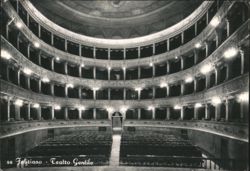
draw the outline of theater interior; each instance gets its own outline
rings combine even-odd
[[[250,10],[250,2],[246,0],[238,1],[219,0],[209,1],[196,0],[188,1],[164,0],[44,0],[1,0],[1,18],[0,99],[0,168],[5,171],[141,171],[246,171],[250,168],[248,163],[249,127],[249,61],[250,47],[249,42]]]

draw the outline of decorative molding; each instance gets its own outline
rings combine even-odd
[[[65,75],[53,72],[45,69],[33,63],[28,59],[26,58],[14,47],[5,39],[1,35],[1,40],[2,48],[12,52],[13,59],[16,61],[17,65],[30,68],[37,77],[40,77],[45,75],[51,80],[57,82],[60,84],[71,83],[77,86],[94,87],[98,85],[102,85],[102,88],[111,87],[121,88],[124,87],[132,88],[139,87],[144,87],[147,85],[148,87],[153,86],[159,86],[162,82],[166,82],[170,84],[173,84],[179,81],[183,80],[187,77],[191,75],[195,77],[200,75],[200,68],[204,65],[210,63],[214,66],[216,66],[217,62],[223,58],[223,54],[225,50],[229,47],[234,46],[239,46],[239,42],[243,39],[249,35],[248,30],[248,24],[250,23],[250,19],[243,24],[240,28],[225,41],[208,57],[198,64],[192,67],[179,72],[168,75],[153,78],[136,80],[119,80],[115,81],[87,79]],[[133,65],[139,65],[135,61]],[[119,66],[124,64],[120,63]],[[237,42],[234,40],[237,39]],[[60,80],[60,82],[57,81]],[[103,62],[102,65],[103,67]]]
[[[160,42],[166,38],[175,36],[182,32],[188,28],[200,19],[207,11],[212,4],[212,2],[206,1],[201,4],[195,11],[183,20],[175,25],[164,30],[159,32],[137,38],[125,39],[107,39],[95,38],[78,34],[59,26],[48,19],[44,16],[28,1],[24,0],[20,0],[21,3],[31,17],[38,23],[43,27],[54,34],[59,36],[63,38],[79,44],[82,44],[90,46],[95,45],[99,47],[103,47],[107,48],[109,47],[118,48],[142,46],[145,45],[152,44],[155,42]],[[3,4],[5,8],[10,5],[9,2]]]
[[[244,91],[248,91],[249,83],[249,73],[248,73],[216,86],[211,88],[205,91],[200,92],[189,95],[174,97],[162,98],[158,99],[138,100],[91,100],[71,98],[65,98],[57,97],[46,95],[36,93],[22,88],[5,81],[1,80],[1,86],[0,97],[3,98],[7,95],[13,99],[17,98],[26,101],[34,103],[38,103],[42,105],[49,106],[54,104],[58,104],[62,106],[74,108],[78,108],[81,106],[85,106],[86,108],[90,108],[94,107],[99,108],[105,108],[108,106],[113,106],[115,111],[119,111],[121,106],[127,106],[130,108],[138,108],[145,107],[149,106],[153,104],[157,106],[154,107],[160,107],[173,106],[179,104],[185,106],[190,104],[194,104],[198,102],[201,103],[208,103],[215,96],[219,96],[223,99],[229,96],[233,96]]]
[[[249,142],[248,137],[248,124],[244,123],[237,123],[223,122],[203,121],[170,121],[172,120],[166,121],[145,121],[139,120],[141,121],[135,120],[126,120],[124,124],[125,127],[130,126],[139,127],[143,127],[147,128],[151,127],[162,128],[171,128],[184,129],[188,129],[200,131],[209,133],[221,136],[246,142]]]

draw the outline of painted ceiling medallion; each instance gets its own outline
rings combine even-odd
[[[112,0],[110,1],[112,6],[116,7],[120,7],[121,5],[125,3],[125,1],[119,0]]]

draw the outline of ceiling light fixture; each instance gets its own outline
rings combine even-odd
[[[200,70],[200,71],[202,74],[206,74],[210,72],[212,69],[212,65],[210,64],[206,64],[208,65],[204,65]]]
[[[249,100],[249,92],[244,92],[238,95],[238,100],[241,102],[248,102]]]
[[[32,70],[31,70],[28,68],[24,68],[23,71],[26,75],[31,75],[32,74]]]
[[[229,59],[237,55],[238,51],[236,48],[233,47],[228,49],[224,52],[224,57],[228,59]]]
[[[222,100],[218,97],[213,97],[212,100],[212,104],[217,105],[222,103]]]
[[[37,42],[35,42],[34,45],[37,49],[38,48],[40,47],[40,44]]]
[[[219,17],[215,17],[211,20],[210,24],[214,27],[217,27],[219,25],[220,21]]]
[[[42,78],[42,82],[47,83],[51,81],[46,77],[43,77],[45,78]]]
[[[193,81],[193,77],[187,77],[185,80],[186,83],[191,83]]]
[[[60,110],[61,108],[61,106],[57,105],[55,105],[54,108],[56,110]]]
[[[201,103],[196,103],[195,106],[195,108],[199,108],[203,106],[202,105]]]
[[[14,104],[20,107],[21,106],[23,106],[23,100],[17,99]]]
[[[40,104],[36,103],[34,104],[33,105],[34,108],[39,108],[40,106]]]
[[[160,89],[161,88],[167,87],[167,83],[161,83],[160,85]]]
[[[22,28],[23,24],[22,23],[18,21],[19,22],[15,22],[17,23],[15,24],[17,28],[20,28],[18,29]]]
[[[201,48],[201,46],[202,46],[200,42],[195,44],[195,48],[198,48],[196,49]]]
[[[9,52],[5,50],[1,50],[1,57],[8,60],[12,57]]]
[[[175,105],[174,108],[176,110],[180,110],[182,107],[179,105]]]

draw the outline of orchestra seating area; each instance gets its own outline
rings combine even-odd
[[[71,156],[80,157],[85,157],[89,159],[95,163],[95,165],[107,165],[110,155],[112,141],[112,137],[111,132],[107,132],[101,131],[103,132],[93,131],[82,131],[81,133],[56,136],[54,138],[50,138],[43,142],[39,145],[26,153],[25,156],[30,157],[73,157]]]
[[[120,165],[135,166],[166,166],[177,167],[175,166],[183,167],[190,166],[194,167],[198,167],[201,165],[201,161],[198,157],[202,157],[202,153],[194,146],[187,140],[185,140],[180,137],[174,135],[151,131],[150,132],[146,131],[138,131],[134,132],[125,132],[122,134],[120,156]]]

